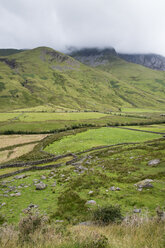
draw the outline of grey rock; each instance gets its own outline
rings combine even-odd
[[[45,180],[46,178],[46,176],[42,175],[41,178],[41,180]]]
[[[148,67],[152,69],[165,71],[165,57],[164,57],[160,55],[154,54],[118,54],[120,58],[121,58],[129,62],[130,62],[138,64]]]
[[[86,204],[93,205],[97,204],[96,203],[96,201],[92,200],[90,200],[86,202]]]
[[[141,213],[141,209],[134,209],[133,212],[136,213]]]
[[[150,183],[154,181],[151,179],[146,179],[144,180],[143,180],[139,182],[136,184],[134,185],[137,186],[139,188],[153,188],[153,185]]]
[[[118,186],[116,189],[116,191],[120,191],[121,190]]]
[[[48,186],[42,182],[39,182],[41,183],[35,184],[36,190],[42,190],[46,188]]]
[[[89,195],[93,194],[93,191],[89,191],[88,194],[91,194]]]
[[[81,226],[88,226],[92,225],[92,222],[90,221],[85,221],[87,222],[82,222],[77,225]]]
[[[16,195],[14,196],[21,196],[21,193],[19,192],[14,194]]]
[[[9,197],[9,195],[5,194],[4,193],[3,197]]]
[[[52,187],[56,187],[56,180],[52,185]]]
[[[159,164],[160,163],[160,159],[152,159],[154,160],[150,160],[148,163],[149,166],[155,166]]]
[[[111,187],[110,188],[111,191],[115,191],[117,189],[113,186]]]
[[[59,223],[63,223],[65,221],[63,220],[57,220],[54,222]]]
[[[21,174],[23,175],[18,175],[13,178],[17,179],[22,179],[27,177],[27,175],[25,174]]]

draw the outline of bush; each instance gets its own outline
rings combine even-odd
[[[38,229],[42,227],[42,226],[47,220],[46,216],[39,214],[40,213],[36,211],[31,212],[31,210],[27,215],[20,220],[19,225],[19,235],[20,241],[30,241],[31,237],[32,234]]]
[[[86,241],[85,241],[81,243],[80,242],[78,247],[83,248],[106,248],[108,245],[108,240],[104,235],[96,234],[95,233],[94,237],[90,238],[87,238]]]
[[[123,218],[121,212],[120,206],[118,206],[108,205],[110,206],[100,207],[97,209],[93,211],[93,220],[98,223],[103,225],[107,225],[114,222],[116,223],[120,222]]]
[[[1,225],[6,221],[4,216],[0,213],[0,225]]]
[[[60,218],[70,221],[74,219],[78,221],[81,220],[82,217],[87,214],[87,208],[85,205],[86,201],[80,197],[77,193],[70,188],[69,188],[61,194],[58,198],[58,207],[56,212],[51,215],[51,218]]]

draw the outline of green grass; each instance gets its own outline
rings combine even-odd
[[[97,113],[93,112],[87,113],[82,112],[80,113],[30,113],[22,114],[19,119],[24,122],[35,122],[39,121],[40,122],[50,120],[80,120],[93,119],[97,119],[102,117],[106,117],[108,115],[101,113]]]
[[[122,112],[130,113],[134,112],[132,113],[151,113],[158,112],[162,112],[164,111],[157,109],[156,111],[156,109],[142,108],[122,108]]]
[[[150,125],[146,126],[148,125],[144,126],[131,126],[132,129],[137,129],[147,131],[160,132],[165,133],[165,124],[160,124],[162,125]]]
[[[69,136],[62,139],[51,144],[45,148],[45,151],[56,154],[64,154],[70,152],[78,152],[86,150],[90,148],[105,145],[113,145],[118,143],[133,142],[141,142],[150,140],[162,137],[161,135],[154,134],[141,132],[125,130],[117,128],[102,128],[98,129],[94,129],[78,134]]]
[[[50,175],[50,170],[27,172],[28,178],[11,181],[12,177],[5,179],[7,186],[17,186],[17,187],[23,183],[30,187],[18,189],[21,194],[19,197],[3,197],[2,195],[8,188],[0,187],[0,202],[4,202],[7,204],[1,208],[1,213],[4,214],[9,222],[17,222],[19,219],[23,209],[27,207],[30,203],[37,204],[40,210],[45,212],[49,215],[56,219],[64,219],[69,220],[72,222],[87,220],[90,218],[90,211],[84,215],[84,212],[80,213],[83,208],[82,203],[92,199],[100,206],[104,206],[110,204],[114,205],[119,204],[124,215],[128,212],[132,213],[134,208],[141,208],[143,214],[148,208],[149,214],[154,215],[156,206],[160,204],[160,208],[164,206],[164,200],[165,186],[164,188],[165,172],[164,168],[165,162],[164,158],[165,152],[165,140],[155,141],[145,144],[116,146],[98,151],[91,152],[80,165],[88,169],[81,173],[75,172],[76,166],[64,166],[55,170],[51,170],[55,175]],[[134,184],[146,178],[154,179],[153,185],[154,187],[148,190],[144,189],[140,192],[135,188]],[[33,179],[40,179],[42,175],[46,175],[47,179],[42,181],[47,184],[47,189],[40,191],[36,191],[33,183]],[[161,162],[155,167],[148,166],[148,160],[159,158]],[[59,199],[63,200],[68,203],[64,206],[65,212],[64,214],[60,209],[61,203]],[[120,187],[120,191],[112,191],[108,189],[113,186]],[[76,197],[77,201],[74,203],[69,201],[73,198],[71,196]],[[56,187],[50,186],[56,181]],[[89,195],[89,190],[93,190],[93,194]],[[65,199],[62,198],[65,194]],[[72,208],[70,213],[70,208]]]
[[[13,120],[13,118],[15,118],[20,114],[14,113],[0,113],[0,122],[5,122],[6,121]]]

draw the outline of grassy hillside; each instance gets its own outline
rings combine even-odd
[[[85,65],[79,62],[71,57],[46,47],[42,47],[31,50],[28,50],[8,56],[0,57],[0,111],[6,111],[23,108],[28,108],[40,106],[41,110],[45,106],[55,106],[55,109],[66,109],[107,111],[114,110],[123,107],[129,108],[134,107],[145,108],[164,108],[165,104],[164,95],[165,95],[164,82],[165,74],[162,72],[154,72],[148,69],[122,61],[116,57],[111,57],[111,63],[93,68]],[[155,87],[153,83],[155,81]]]

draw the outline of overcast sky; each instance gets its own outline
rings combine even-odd
[[[151,52],[165,55],[165,0],[0,0],[0,48],[33,48],[39,46],[48,46],[58,50],[64,51],[65,48],[70,46],[83,47],[106,47],[111,46],[115,47],[118,52],[135,53],[146,53]]]

